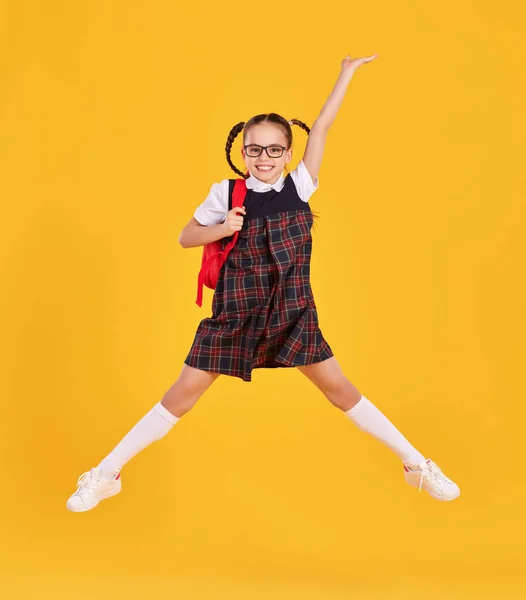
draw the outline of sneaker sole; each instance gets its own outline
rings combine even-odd
[[[66,507],[72,512],[86,512],[93,509],[94,508],[103,500],[111,497],[117,495],[121,490],[122,489],[118,489],[114,491],[111,491],[100,497],[96,504],[93,505],[93,506],[81,508],[72,508]]]

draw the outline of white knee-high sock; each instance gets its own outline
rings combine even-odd
[[[403,462],[409,467],[417,468],[426,459],[423,455],[411,445],[408,441],[398,430],[363,394],[362,397],[356,405],[347,411],[343,411],[349,419],[355,423],[362,430],[370,434],[383,443],[398,455]]]
[[[104,458],[98,466],[101,472],[101,477],[105,479],[113,479],[118,475],[125,464],[146,447],[155,441],[159,440],[169,432],[179,419],[169,411],[159,402],[131,429],[112,451],[109,455]]]

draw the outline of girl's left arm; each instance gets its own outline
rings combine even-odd
[[[352,59],[350,56],[345,57],[341,64],[341,70],[336,83],[332,91],[324,105],[318,117],[315,121],[310,131],[303,161],[313,181],[316,182],[320,168],[324,151],[327,133],[335,118],[345,95],[348,85],[358,67],[375,59],[378,55],[376,54],[369,57]]]

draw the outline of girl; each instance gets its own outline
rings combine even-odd
[[[253,368],[295,367],[315,384],[331,403],[340,409],[355,425],[373,436],[392,450],[402,460],[406,482],[425,490],[436,499],[447,501],[455,499],[460,493],[458,486],[443,474],[434,462],[425,458],[365,396],[345,377],[318,325],[318,316],[309,281],[312,215],[308,201],[318,187],[318,176],[327,135],[345,95],[349,82],[358,67],[375,59],[374,55],[366,58],[344,58],[336,85],[311,129],[299,120],[288,121],[275,113],[258,115],[233,127],[226,143],[227,162],[236,173],[246,179],[247,193],[244,206],[232,208],[233,179],[212,184],[210,193],[181,233],[179,240],[184,248],[199,246],[221,239],[226,243],[237,230],[238,238],[220,272],[212,303],[212,317],[202,319],[178,380],[98,466],[80,476],[76,491],[67,501],[67,509],[76,512],[91,510],[102,500],[121,492],[120,472],[124,465],[145,447],[165,436],[222,373],[250,382]],[[292,124],[305,130],[309,135],[304,157],[295,170],[283,177],[283,170],[292,158]],[[235,167],[230,157],[232,142],[242,130],[243,137],[242,157],[248,171],[247,176]]]

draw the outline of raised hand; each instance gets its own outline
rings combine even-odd
[[[353,74],[360,66],[373,60],[379,55],[375,54],[369,57],[357,58],[352,58],[348,54],[342,61],[341,66],[342,72]]]

